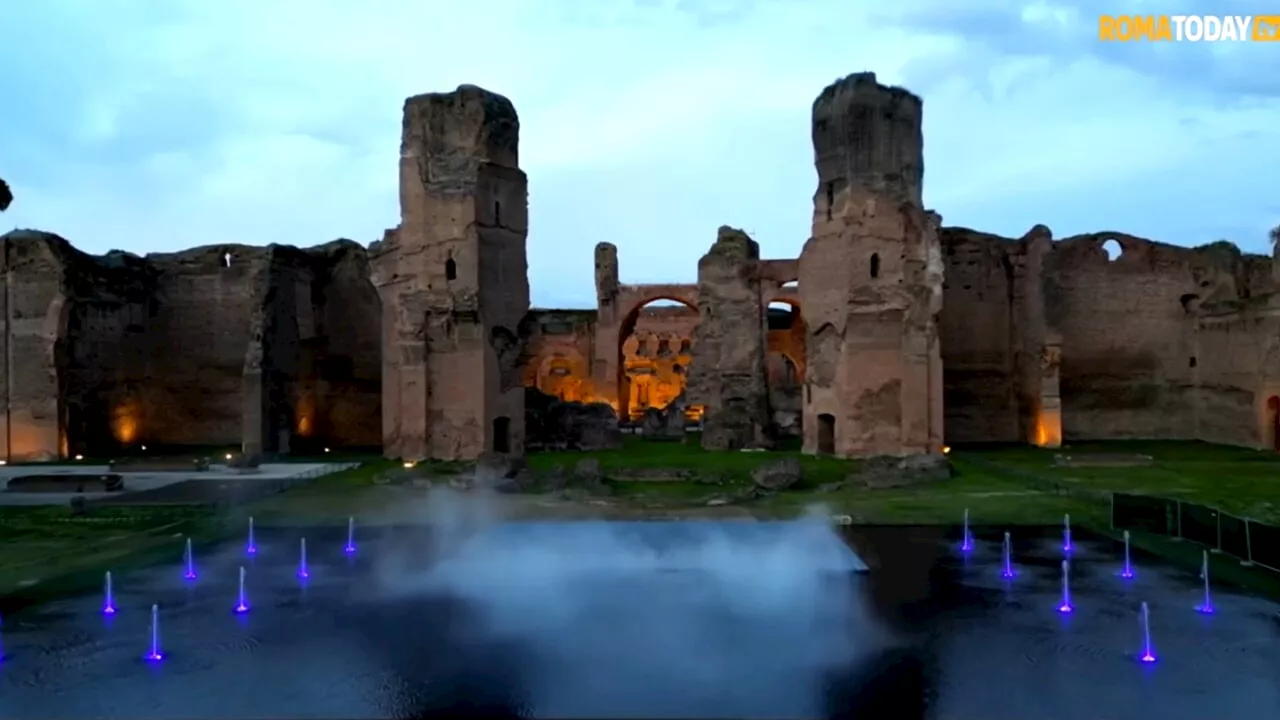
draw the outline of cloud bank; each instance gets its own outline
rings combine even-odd
[[[117,248],[143,253],[221,242],[315,244],[341,236],[369,242],[398,222],[396,171],[402,98],[471,82],[510,96],[522,117],[522,164],[530,178],[530,272],[535,305],[593,306],[592,246],[606,240],[618,244],[624,282],[690,281],[721,223],[743,227],[770,257],[796,256],[808,234],[815,182],[808,126],[810,102],[825,85],[850,72],[870,70],[925,97],[926,200],[949,223],[1015,236],[1040,222],[1060,236],[1112,228],[1186,246],[1228,238],[1248,251],[1263,252],[1280,209],[1271,178],[1280,140],[1280,47],[1097,42],[1097,15],[1147,11],[1140,2],[1023,3],[908,0],[886,8],[829,0],[552,0],[537,4],[511,0],[387,0],[367,7],[338,0],[208,1],[195,0],[50,0],[7,6],[0,14],[11,40],[0,47],[0,93],[7,101],[0,156],[16,200],[3,219],[12,225],[56,231],[91,253]],[[1257,4],[1222,0],[1213,13],[1257,12]],[[1170,1],[1161,12],[1194,11],[1190,2]]]

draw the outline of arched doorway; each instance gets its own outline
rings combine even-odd
[[[833,415],[829,414],[820,414],[817,419],[818,421],[818,446],[817,450],[819,454],[828,455],[833,455],[835,452],[835,419]]]
[[[503,416],[496,416],[492,422],[492,448],[495,453],[505,454],[511,452],[511,443],[510,430],[511,422],[509,417]]]
[[[1267,427],[1271,449],[1280,453],[1280,397],[1274,396],[1269,397],[1266,403],[1266,409]]]
[[[621,322],[618,338],[618,417],[623,422],[639,420],[648,408],[663,409],[685,391],[687,369],[692,359],[692,335],[699,319],[698,309],[684,299],[662,296],[656,296],[638,303]]]

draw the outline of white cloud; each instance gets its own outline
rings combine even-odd
[[[174,2],[47,0],[13,17],[19,41],[0,47],[0,92],[28,111],[0,132],[1,171],[17,194],[6,221],[58,231],[86,250],[168,251],[213,242],[316,244],[342,235],[370,242],[397,222],[396,163],[403,97],[473,82],[510,96],[522,117],[522,161],[531,182],[530,264],[535,303],[592,304],[591,249],[601,239],[619,244],[624,281],[691,281],[718,224],[738,225],[754,233],[767,256],[795,256],[807,235],[815,180],[807,123],[811,101],[826,84],[847,73],[870,69],[925,96],[926,198],[949,221],[1015,236],[1040,221],[1061,235],[1112,227],[1184,244],[1229,237],[1260,251],[1280,208],[1263,181],[1280,147],[1277,99],[1260,93],[1232,56],[1197,73],[1186,47],[1135,47],[1106,56],[1089,33],[1096,8],[1039,2],[1014,9],[907,1],[890,16],[833,0],[733,2],[564,0],[537,4],[512,0],[467,3],[388,0],[369,7],[336,0]],[[1027,42],[1024,27],[1040,28],[1042,42]]]

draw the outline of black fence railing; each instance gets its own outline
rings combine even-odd
[[[1137,530],[1191,541],[1238,558],[1244,563],[1256,565],[1280,572],[1280,527],[1232,515],[1208,506],[1163,497],[1113,492],[1111,506],[1111,526],[1118,530]]]

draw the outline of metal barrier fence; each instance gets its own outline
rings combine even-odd
[[[1192,541],[1207,547],[1213,552],[1222,552],[1237,558],[1245,564],[1259,565],[1280,573],[1280,528],[1253,520],[1232,515],[1208,506],[1155,496],[1121,493],[1112,493],[1111,524],[1115,530],[1137,530]]]

